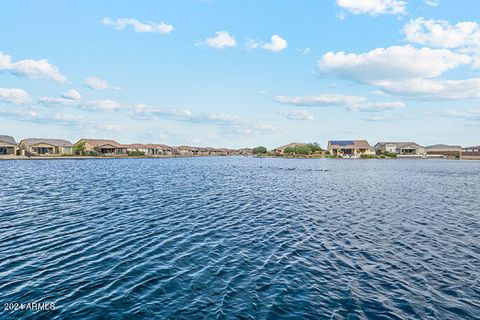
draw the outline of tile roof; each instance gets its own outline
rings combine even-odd
[[[29,139],[24,139],[20,142],[28,146],[34,146],[38,144],[46,144],[51,145],[57,147],[73,147],[72,143],[66,140],[58,139],[54,139],[34,138],[27,138]]]
[[[5,135],[0,135],[0,142],[6,143],[9,144],[15,145],[17,144],[14,139],[13,137]]]
[[[100,147],[105,145],[109,145],[113,146],[117,148],[124,147],[124,146],[117,142],[113,140],[101,139],[80,139],[83,141],[95,147]]]

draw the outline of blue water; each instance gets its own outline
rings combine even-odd
[[[416,160],[257,159],[240,157],[213,158],[19,161],[0,161],[0,318],[45,319],[324,319],[420,319],[480,319],[480,161]],[[54,311],[4,310],[4,303],[46,302],[55,304]]]

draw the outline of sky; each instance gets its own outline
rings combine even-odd
[[[114,139],[122,143],[152,143],[239,148],[262,145],[272,148],[292,142],[317,142],[326,147],[327,140],[366,139],[372,144],[381,141],[414,141],[423,145],[440,144],[480,145],[480,2],[476,0],[246,0],[59,1],[18,1],[2,2],[0,13],[0,134],[11,135],[18,141],[24,138],[62,138],[75,142],[82,138]]]

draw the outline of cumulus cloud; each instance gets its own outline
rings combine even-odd
[[[378,85],[385,81],[403,80],[417,78],[431,78],[439,76],[445,72],[453,69],[461,65],[469,64],[473,61],[469,55],[455,53],[449,50],[445,49],[415,48],[409,45],[405,46],[395,46],[384,48],[378,48],[365,53],[360,54],[340,52],[328,52],[319,60],[318,64],[321,71],[325,73],[367,84]]]
[[[18,105],[23,105],[28,104],[32,102],[28,93],[25,91],[21,89],[11,88],[0,88],[0,101],[4,101],[10,103]]]
[[[450,100],[471,99],[480,98],[480,78],[469,78],[471,79],[457,80],[446,80],[436,79],[432,80],[428,79],[414,79],[403,81],[386,81],[381,84],[382,91],[392,94],[420,100]]]
[[[285,110],[281,112],[282,115],[291,120],[312,120],[314,119],[314,115],[309,111],[304,109],[300,109],[296,110]]]
[[[41,79],[43,78],[53,80],[58,82],[63,83],[67,81],[66,77],[60,73],[59,69],[55,66],[50,64],[46,59],[39,60],[27,59],[13,62],[11,56],[0,52],[0,72],[8,72],[12,74],[20,76],[24,76],[31,79]]]
[[[346,95],[322,94],[323,95],[309,96],[294,96],[290,97],[286,96],[277,96],[273,99],[277,102],[284,105],[319,107],[345,107],[353,111],[383,111],[397,109],[405,107],[404,102],[369,102],[367,97]]]
[[[66,99],[77,100],[81,100],[82,98],[81,94],[76,90],[74,89],[70,89],[62,94],[62,97]]]
[[[229,47],[234,47],[238,44],[237,43],[234,37],[230,35],[227,31],[217,31],[213,37],[209,38],[208,38],[204,41],[202,41],[198,44],[202,44],[204,43],[209,46],[214,48],[221,49]]]
[[[426,19],[422,17],[416,19],[410,20],[405,26],[403,30],[407,41],[414,43],[431,46],[431,47],[450,48],[475,47],[480,48],[480,25],[475,22],[459,22],[454,25],[450,24],[448,21],[442,20]]]
[[[118,30],[124,30],[126,27],[131,26],[135,32],[142,33],[156,33],[167,34],[173,31],[173,26],[169,24],[162,22],[158,24],[153,22],[149,22],[143,23],[138,20],[134,18],[126,18],[112,19],[107,17],[101,20],[104,25],[113,27]]]
[[[120,88],[112,85],[105,80],[95,77],[89,77],[85,79],[84,84],[87,87],[96,90],[109,90],[107,89],[119,90]]]
[[[337,0],[336,2],[339,7],[355,15],[360,14],[368,14],[374,16],[387,14],[391,14],[395,15],[400,14],[405,14],[407,2],[402,0]]]
[[[261,43],[254,40],[250,40],[247,44],[248,49],[254,49],[259,48],[272,51],[273,52],[279,52],[287,48],[288,46],[288,42],[284,39],[278,35],[272,35],[271,38],[270,42],[265,43]],[[309,49],[308,51],[305,53],[308,53]]]

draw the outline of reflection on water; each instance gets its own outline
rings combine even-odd
[[[147,318],[195,319],[204,318],[234,319],[329,318],[449,318],[480,318],[480,162],[428,160],[374,160],[218,158],[183,158],[179,159],[136,159],[17,161],[0,161],[0,277],[1,317],[34,318],[120,319],[131,314]],[[56,311],[3,311],[4,302],[55,302]]]

